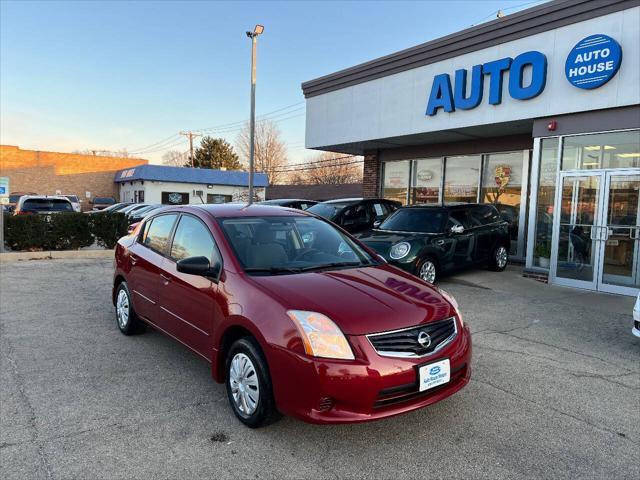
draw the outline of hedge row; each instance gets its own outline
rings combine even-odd
[[[106,214],[63,213],[51,215],[28,215],[4,216],[5,242],[8,247],[15,251],[25,250],[29,251],[44,250],[73,250],[92,245],[96,241],[99,245],[110,249],[114,248],[119,238],[127,234],[128,224],[126,216],[120,213]]]

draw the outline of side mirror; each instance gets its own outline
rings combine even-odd
[[[451,233],[455,234],[459,234],[463,233],[465,229],[464,228],[462,225],[453,225],[455,226],[451,227]]]
[[[373,224],[373,228],[375,229],[379,228],[382,223],[382,221],[380,220],[375,220]]]
[[[201,276],[208,277],[216,281],[218,280],[221,272],[221,264],[217,261],[212,265],[206,257],[202,256],[198,256],[194,257],[189,257],[178,261],[176,265],[177,271],[183,273]]]

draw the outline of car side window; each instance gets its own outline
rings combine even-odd
[[[450,217],[450,221],[455,221],[454,225],[458,224],[462,225],[466,229],[470,228],[473,226],[469,220],[468,215],[466,209],[457,209],[455,210],[451,210],[449,214]]]
[[[167,214],[154,217],[148,227],[145,226],[144,236],[142,240],[142,244],[151,249],[163,254],[165,253],[168,245],[170,234],[176,219],[177,215],[173,214]]]
[[[180,219],[174,235],[170,253],[170,257],[176,261],[190,257],[205,256],[212,264],[214,259],[217,259],[217,252],[213,238],[208,228],[199,220],[189,215],[182,215]]]
[[[473,222],[478,225],[487,225],[499,221],[499,215],[497,211],[493,206],[489,205],[483,205],[472,208],[470,212],[470,216]]]
[[[366,204],[361,203],[348,208],[343,214],[342,219],[344,224],[354,224],[365,223],[370,221],[370,213],[367,208]]]

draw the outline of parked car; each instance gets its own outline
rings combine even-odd
[[[151,204],[153,205],[148,205],[142,208],[137,209],[133,211],[131,211],[127,214],[128,220],[131,224],[139,222],[147,216],[153,212],[161,208],[163,208],[167,205],[157,204]]]
[[[102,210],[116,203],[115,199],[112,197],[95,197],[94,199],[89,202],[93,205],[93,210]]]
[[[384,199],[370,199],[355,198],[351,199],[346,199],[334,200],[318,203],[308,209],[309,212],[319,215],[331,221],[351,233],[361,232],[372,228],[374,222],[383,220],[394,211],[402,205],[398,202]]]
[[[133,204],[130,202],[121,202],[109,206],[103,209],[99,210],[91,210],[86,213],[92,214],[99,213],[111,213],[120,211],[129,206]]]
[[[266,424],[281,412],[312,423],[347,423],[378,419],[414,410],[442,400],[464,387],[470,380],[471,336],[459,313],[457,303],[450,295],[387,263],[332,223],[304,212],[259,205],[220,205],[170,206],[144,220],[131,234],[120,239],[116,248],[113,293],[117,326],[125,336],[141,331],[147,323],[177,340],[210,363],[214,380],[225,383],[231,408],[239,420],[251,428]]]
[[[143,203],[133,203],[129,205],[118,211],[128,216],[129,216],[129,214],[138,210],[145,208],[149,206],[149,204]]]
[[[65,197],[70,200],[71,203],[75,212],[81,212],[81,204],[79,198],[75,195],[62,195]]]
[[[404,207],[396,211],[372,230],[359,236],[363,243],[380,254],[392,264],[419,277],[426,282],[433,283],[442,274],[471,267],[487,266],[496,271],[503,271],[507,266],[510,241],[509,236],[509,223],[502,219],[494,205],[463,204],[446,206],[419,206]]]
[[[18,201],[22,196],[27,195],[37,195],[37,193],[33,192],[11,192],[9,196],[9,200],[7,206],[6,204],[7,210],[8,212],[12,213],[14,212],[17,205]]]
[[[632,332],[635,336],[640,338],[640,293],[639,293],[636,300],[634,307],[633,313],[634,325],[632,329]]]
[[[258,203],[264,205],[269,205],[300,209],[301,210],[306,210],[319,202],[313,200],[295,199],[275,199],[273,200],[266,200]]]
[[[14,212],[14,215],[35,214],[54,214],[68,212],[74,212],[72,204],[70,200],[64,196],[23,195],[20,198]]]

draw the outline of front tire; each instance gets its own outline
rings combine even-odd
[[[438,270],[436,262],[431,258],[427,256],[420,264],[418,268],[418,277],[430,284],[434,284],[437,278],[438,274]]]
[[[116,313],[116,322],[119,329],[124,335],[132,335],[144,331],[145,325],[136,314],[133,305],[127,283],[123,281],[118,286],[116,292],[116,299],[115,303]]]
[[[493,251],[491,257],[489,261],[489,269],[493,271],[497,271],[499,272],[504,271],[508,263],[508,252],[507,248],[503,245],[497,245]]]
[[[266,361],[256,341],[250,337],[244,337],[233,343],[226,358],[226,386],[228,398],[233,411],[237,418],[248,427],[257,428],[271,423],[280,417],[275,406],[271,381]]]

